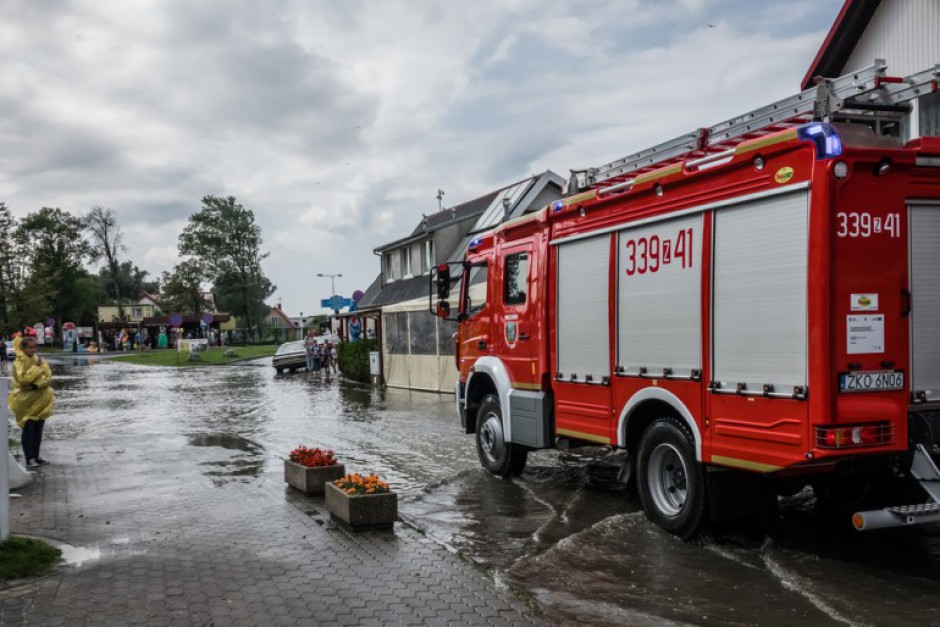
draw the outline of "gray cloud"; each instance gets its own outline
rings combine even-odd
[[[179,230],[206,194],[233,195],[255,213],[271,255],[264,264],[287,310],[314,313],[328,288],[314,278],[317,272],[344,272],[343,290],[365,289],[380,269],[371,249],[410,232],[422,214],[437,210],[436,189],[446,189],[446,204],[457,204],[548,167],[566,176],[568,168],[595,165],[793,92],[841,4],[841,0],[793,0],[785,10],[746,0],[607,0],[590,4],[561,0],[548,9],[538,0],[482,0],[472,3],[431,3],[419,1],[181,0],[0,2],[0,197],[19,216],[45,205],[80,213],[97,204],[114,208],[127,233],[128,257],[155,275],[173,266]]]

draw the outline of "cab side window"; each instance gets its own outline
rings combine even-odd
[[[484,263],[483,264],[471,266],[469,273],[467,292],[466,312],[468,316],[473,316],[483,309],[487,301],[488,271],[488,266]]]
[[[523,252],[509,255],[505,257],[505,276],[503,300],[505,305],[524,305],[527,299],[528,253]]]

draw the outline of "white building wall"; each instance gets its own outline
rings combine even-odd
[[[840,75],[855,70],[870,66],[876,57],[884,59],[888,62],[888,74],[894,76],[905,76],[927,69],[940,62],[940,0],[883,0],[876,11]]]

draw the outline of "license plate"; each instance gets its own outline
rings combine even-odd
[[[904,373],[899,371],[859,371],[857,372],[840,373],[840,391],[844,393],[878,391],[904,390]]]

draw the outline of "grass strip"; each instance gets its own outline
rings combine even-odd
[[[43,575],[51,571],[57,564],[61,556],[61,550],[51,546],[40,540],[30,538],[10,537],[7,541],[0,543],[0,580],[5,581],[26,577],[33,577]]]

